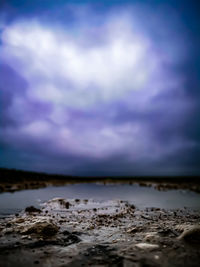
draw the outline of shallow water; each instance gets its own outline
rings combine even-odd
[[[70,199],[75,198],[85,199],[104,200],[112,200],[114,199],[127,200],[139,208],[154,207],[170,209],[183,208],[185,207],[200,210],[200,194],[187,190],[177,190],[159,191],[151,187],[142,187],[136,184],[131,185],[123,184],[113,184],[107,185],[92,183],[87,184],[80,183],[82,184],[74,184],[62,186],[50,186],[45,188],[39,189],[18,191],[13,193],[0,193],[0,215],[2,216],[19,212],[28,206],[33,205],[38,207],[41,203],[46,201],[55,197],[68,198]]]

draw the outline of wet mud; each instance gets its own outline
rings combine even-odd
[[[30,266],[63,266],[122,266],[126,267],[133,266],[139,267],[152,266],[200,266],[200,212],[189,209],[167,210],[157,208],[139,209],[132,204],[126,201],[117,200],[107,201],[95,201],[91,199],[80,200],[78,199],[68,199],[54,198],[43,204],[40,209],[32,207],[28,207],[19,214],[11,215],[0,219],[0,266],[5,267],[17,266],[21,267]]]

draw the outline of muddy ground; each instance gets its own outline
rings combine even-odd
[[[167,210],[155,208],[150,208],[141,210],[125,201],[116,200],[99,202],[89,199],[82,200],[76,199],[62,199],[56,198],[44,203],[40,210],[30,206],[19,214],[17,214],[0,219],[0,267],[6,267],[17,266],[21,267],[42,266],[49,267],[74,266],[122,266],[126,267],[133,266],[139,267],[152,266],[200,266],[200,212],[187,209],[177,210]]]

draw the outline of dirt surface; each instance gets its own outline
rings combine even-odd
[[[139,209],[125,201],[116,200],[114,201],[102,201],[71,199],[61,199],[57,198],[44,203],[40,210],[33,207],[28,207],[21,213],[0,219],[0,267],[6,267],[17,266],[21,267],[42,266],[62,267],[67,266],[122,266],[126,267],[133,266],[139,267],[152,266],[200,266],[200,212],[186,209],[178,210],[166,210],[155,208]]]

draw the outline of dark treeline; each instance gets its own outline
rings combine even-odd
[[[75,176],[69,175],[53,174],[41,173],[37,172],[27,171],[12,169],[0,168],[0,183],[12,183],[28,181],[51,181],[56,180],[69,182],[72,181],[72,182],[77,181],[83,182],[96,181],[121,181],[123,182],[128,181],[139,182],[144,181],[149,182],[162,182],[179,183],[200,183],[200,181],[199,176],[99,176]]]

